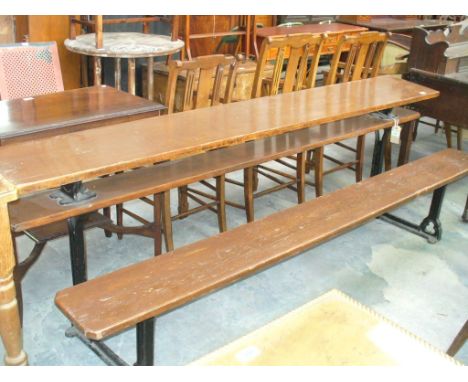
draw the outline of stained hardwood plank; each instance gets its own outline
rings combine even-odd
[[[60,206],[49,197],[51,191],[45,191],[29,195],[9,204],[10,221],[13,231],[19,232],[113,205],[175,188],[249,167],[286,156],[294,154],[392,126],[393,120],[383,120],[367,115],[330,123],[277,136],[212,151],[176,161],[165,162],[158,165],[139,169],[105,178],[99,178],[86,183],[87,187],[97,193],[97,197],[80,205]],[[419,113],[401,108],[396,111],[401,123],[419,118]]]
[[[175,159],[213,149],[280,134],[324,123],[369,113],[375,111],[408,104],[436,97],[439,93],[426,87],[388,76],[374,78],[256,99],[141,120],[47,138],[33,142],[26,142],[4,147],[0,151],[0,172],[8,182],[16,187],[20,195],[80,180],[84,180],[157,162]]]
[[[450,148],[327,195],[274,214],[263,219],[189,245],[160,256],[116,271],[57,293],[55,301],[60,310],[89,338],[98,340],[132,326],[146,319],[159,315],[302,252],[356,227],[415,198],[467,175],[468,171],[468,154]]]
[[[70,90],[32,97],[0,101],[0,141],[2,145],[24,139],[29,139],[46,136],[47,133],[52,134],[66,133],[72,131],[76,131],[94,126],[98,123],[102,126],[110,122],[114,123],[123,122],[138,118],[158,115],[165,107],[161,104],[155,103],[106,86],[97,86]]]

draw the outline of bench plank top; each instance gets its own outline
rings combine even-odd
[[[80,180],[84,181],[95,177],[167,160],[172,160],[217,148],[230,146],[251,140],[263,138],[376,111],[409,104],[436,97],[438,92],[423,86],[389,76],[373,78],[244,101],[135,121],[43,139],[33,142],[23,142],[2,148],[0,152],[0,174],[17,189],[19,195],[54,187]]]
[[[223,233],[142,262],[127,267],[59,292],[55,300],[58,307],[88,338],[99,340],[148,319],[159,315],[300,253],[389,211],[413,199],[465,176],[468,172],[468,154],[450,148],[340,190]]]

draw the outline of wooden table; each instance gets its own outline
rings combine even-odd
[[[68,133],[116,123],[124,122],[147,117],[158,116],[166,107],[161,104],[152,102],[106,86],[91,87],[69,90],[61,92],[14,100],[0,101],[0,146],[21,141]]]
[[[147,58],[147,69],[148,89],[152,90],[153,86],[153,67],[154,57],[167,56],[179,52],[185,44],[180,40],[173,41],[170,36],[131,32],[105,32],[102,34],[103,42],[103,48],[96,48],[96,35],[92,33],[80,35],[73,39],[67,39],[64,43],[67,49],[73,52],[94,57],[94,85],[101,85],[101,57],[111,57],[115,59],[115,87],[120,90],[121,86],[121,58],[128,58],[128,92],[135,95],[135,80],[136,58]],[[153,91],[148,91],[147,98],[153,100]]]
[[[299,33],[307,33],[320,34],[325,33],[329,36],[322,49],[322,54],[333,54],[336,48],[337,43],[341,35],[351,35],[360,33],[369,29],[367,27],[357,26],[339,23],[331,23],[329,24],[310,24],[288,27],[269,27],[257,29],[254,35],[254,46],[257,58],[258,58],[258,48],[261,44],[264,38],[271,36],[278,36]],[[274,58],[274,54],[272,53],[270,58]]]
[[[255,139],[259,139],[371,112],[414,103],[438,96],[438,92],[400,79],[385,76],[245,101],[113,125],[47,138],[33,142],[22,142],[0,148],[0,292],[0,332],[6,351],[5,363],[13,365],[27,364],[27,357],[23,349],[19,317],[12,274],[15,265],[8,209],[8,203],[36,191],[45,190],[73,182],[87,181],[96,177],[168,160],[176,159],[214,149],[238,144]]]
[[[401,366],[460,365],[457,361],[389,320],[337,290],[333,290],[291,312],[192,363],[192,365],[257,366],[383,366],[397,365]]]
[[[421,27],[427,29],[442,29],[451,24],[447,21],[437,20],[401,19],[390,17],[373,17],[368,21],[360,21],[350,20],[342,17],[338,19],[341,23],[368,28],[370,30],[398,33],[411,35],[414,28],[417,27]]]
[[[427,86],[440,91],[440,96],[436,99],[426,101],[414,106],[422,115],[431,117],[461,128],[468,129],[468,72],[464,72],[447,74],[438,74],[416,69],[411,69],[409,73],[404,77],[410,81]]]

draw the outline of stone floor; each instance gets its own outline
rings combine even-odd
[[[433,246],[420,238],[381,221],[373,221],[340,237],[247,279],[160,317],[156,324],[156,364],[161,365],[184,365],[296,308],[333,288],[337,288],[389,318],[441,349],[446,349],[468,316],[468,225],[461,222],[460,216],[468,193],[468,177],[448,187],[441,217],[444,228],[443,240]],[[57,291],[71,284],[71,278],[67,239],[59,239],[48,244],[43,254],[24,280],[23,286],[25,306],[24,319],[24,345],[32,365],[103,365],[102,361],[78,340],[65,337],[64,332],[70,325],[55,306],[53,300]],[[100,229],[86,231],[89,274],[90,278],[152,256],[152,244],[149,239],[127,235],[119,242],[116,237],[106,239]],[[175,243],[177,247],[217,233],[216,216],[209,212],[204,212],[174,223]],[[410,159],[415,159],[443,149],[445,145],[443,133],[435,135],[431,127],[421,126]],[[295,204],[295,193],[285,190],[256,200],[256,216],[260,218]],[[135,331],[130,330],[107,341],[130,364],[135,358]],[[399,210],[398,215],[418,221],[427,213],[430,196],[420,198]],[[353,183],[353,172],[345,170],[326,176],[325,191],[329,192]],[[230,229],[245,222],[243,212],[228,207],[227,214]],[[239,187],[228,185],[227,192],[229,199],[242,201],[242,192]],[[19,254],[26,255],[33,245],[26,237],[18,239]],[[150,209],[139,202],[133,202],[128,205],[144,214],[150,214]],[[457,356],[460,361],[468,364],[468,344]],[[366,159],[371,157],[373,138],[368,136]],[[313,198],[315,190],[308,188],[308,199]],[[369,159],[365,174],[369,173]],[[174,199],[171,207],[176,210]],[[261,185],[268,184],[263,178]],[[3,347],[0,353],[3,359]]]

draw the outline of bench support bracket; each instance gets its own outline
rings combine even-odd
[[[442,186],[434,191],[428,216],[422,220],[422,222],[418,225],[396,216],[389,213],[384,214],[378,218],[383,220],[424,238],[430,243],[434,244],[441,240],[442,234],[442,226],[440,220],[439,220],[441,208],[445,193],[446,186]]]
[[[72,269],[72,280],[74,285],[87,281],[87,275],[86,256],[84,238],[84,220],[85,215],[80,215],[68,219],[69,244]]]
[[[130,366],[105,344],[99,341],[90,340],[74,327],[72,326],[66,331],[65,335],[68,337],[77,337],[88,347],[106,364],[110,366]]]

